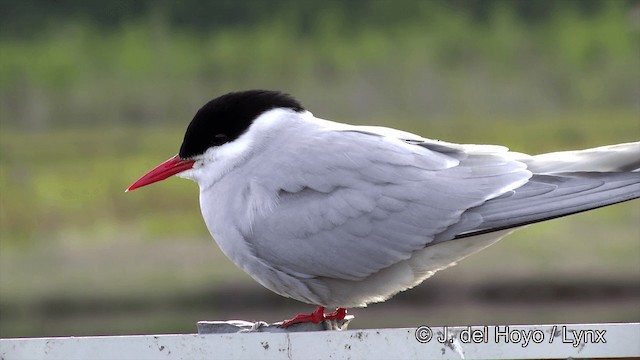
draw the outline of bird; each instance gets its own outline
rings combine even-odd
[[[279,326],[287,327],[298,323],[345,319],[347,309],[384,301],[396,294],[414,287],[434,274],[491,245],[515,230],[527,225],[631,200],[640,197],[640,141],[579,150],[530,155],[512,151],[497,145],[458,144],[428,138],[386,127],[349,125],[316,117],[291,95],[275,90],[246,90],[227,93],[208,102],[198,110],[188,126],[177,154],[146,173],[125,190],[130,191],[176,175],[198,183],[201,212],[208,230],[224,254],[260,284],[277,294],[316,306],[312,313],[296,315]]]

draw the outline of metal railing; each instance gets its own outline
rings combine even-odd
[[[260,359],[397,359],[430,359],[489,358],[493,359],[532,358],[619,358],[640,356],[640,323],[597,323],[592,324],[516,325],[453,327],[428,327],[331,331],[275,332],[246,328],[239,333],[191,334],[32,338],[0,339],[0,358],[4,360],[23,359],[243,359],[251,358]]]

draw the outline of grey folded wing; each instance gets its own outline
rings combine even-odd
[[[273,193],[275,200],[271,210],[257,213],[253,218],[251,229],[244,237],[259,259],[277,269],[300,278],[324,277],[354,280],[363,279],[387,267],[411,257],[414,252],[427,246],[436,236],[460,221],[464,212],[525,184],[531,175],[523,163],[509,159],[504,148],[498,147],[467,153],[464,149],[434,143],[432,149],[397,139],[354,131],[315,133],[312,141],[302,136],[272,151],[269,161],[257,161],[251,173],[259,187]],[[274,175],[274,167],[280,170]]]
[[[327,131],[309,138],[303,134],[265,153],[271,154],[269,159],[258,159],[250,172],[260,188],[271,194],[275,200],[270,210],[257,213],[253,218],[250,229],[244,236],[257,257],[274,268],[300,278],[323,277],[352,280],[360,280],[412,256],[415,251],[436,243],[520,226],[640,197],[640,173],[606,173],[584,172],[541,174],[533,175],[526,166],[537,160],[522,154],[509,153],[503,146],[460,145],[426,139],[410,134],[382,128],[361,127],[354,130]],[[636,147],[628,147],[631,157],[636,151]],[[555,163],[563,156],[556,154],[552,159]]]

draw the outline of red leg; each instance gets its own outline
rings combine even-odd
[[[309,314],[300,314],[296,315],[293,319],[283,321],[283,323],[278,327],[284,328],[297,323],[309,322],[318,323],[326,319],[331,320],[343,320],[346,315],[347,311],[345,308],[339,308],[335,311],[324,315],[324,306],[318,306],[315,311]]]
[[[283,322],[279,327],[284,328],[297,323],[308,322],[318,323],[324,320],[324,306],[318,306],[314,312],[307,314],[300,314],[296,315],[293,319],[283,321]]]
[[[332,320],[343,320],[345,317],[347,313],[347,309],[345,308],[339,308],[335,311],[327,314],[325,314],[325,319]]]

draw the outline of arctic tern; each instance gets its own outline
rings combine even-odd
[[[128,191],[177,175],[197,182],[200,190],[200,206],[206,226],[224,254],[259,283],[278,294],[317,306],[314,312],[285,321],[282,326],[308,321],[319,322],[325,319],[342,320],[348,307],[363,307],[370,303],[384,301],[397,293],[414,287],[435,273],[492,244],[522,226],[634,199],[640,197],[640,142],[604,146],[585,150],[550,153],[534,156],[513,152],[502,146],[454,144],[384,127],[354,126],[316,118],[291,96],[277,91],[252,90],[230,93],[211,100],[198,111],[188,127],[178,154],[151,170],[130,186]],[[325,308],[337,309],[325,315]]]

